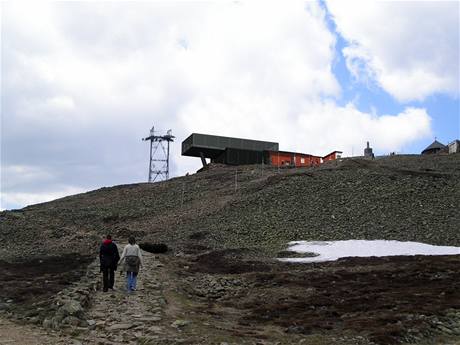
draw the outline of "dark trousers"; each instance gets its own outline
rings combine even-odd
[[[114,283],[114,268],[108,267],[104,267],[102,268],[103,276],[103,291],[107,291],[109,289],[107,288],[113,289]]]

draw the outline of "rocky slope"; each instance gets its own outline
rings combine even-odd
[[[1,212],[0,253],[3,260],[12,261],[28,257],[75,253],[82,255],[92,254],[102,236],[109,232],[120,238],[133,234],[142,239],[166,243],[176,251],[186,249],[192,244],[214,248],[245,247],[278,250],[290,240],[381,239],[415,240],[433,244],[460,245],[459,225],[460,175],[460,155],[426,157],[418,156],[394,156],[372,161],[361,159],[348,159],[323,165],[318,168],[292,169],[271,169],[258,166],[235,167],[213,166],[209,170],[159,183],[125,185],[102,189],[27,207],[21,210]]]

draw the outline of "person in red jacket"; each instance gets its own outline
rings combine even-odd
[[[100,270],[103,274],[103,290],[105,293],[109,289],[113,289],[115,276],[114,271],[116,271],[119,259],[120,259],[118,248],[112,240],[111,235],[107,235],[100,247],[99,255],[100,259]]]

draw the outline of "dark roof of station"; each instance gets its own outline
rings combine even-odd
[[[182,142],[182,156],[189,156],[200,157],[201,153],[206,158],[215,158],[228,148],[235,149],[252,150],[256,151],[275,150],[279,150],[279,144],[275,142],[269,142],[256,140],[237,138],[194,133]]]

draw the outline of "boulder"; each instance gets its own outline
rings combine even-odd
[[[166,244],[162,243],[156,243],[144,242],[139,244],[140,248],[145,251],[152,253],[165,253],[168,251],[168,247]]]
[[[73,300],[71,300],[67,302],[60,308],[64,313],[66,315],[74,316],[78,316],[82,315],[84,310],[83,309],[79,301]]]
[[[170,325],[173,327],[177,328],[181,328],[191,323],[189,322],[191,321],[179,319],[175,321]]]

